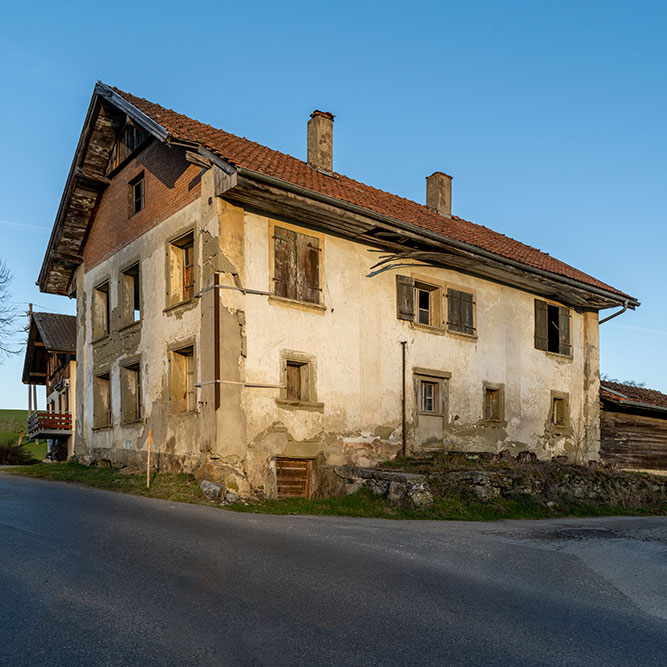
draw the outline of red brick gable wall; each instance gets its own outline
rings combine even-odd
[[[200,193],[200,168],[186,162],[184,149],[178,147],[170,148],[157,141],[153,142],[113,176],[112,182],[104,192],[83,250],[85,269],[89,270],[199,197]],[[130,215],[129,182],[144,171],[144,208],[134,215]]]

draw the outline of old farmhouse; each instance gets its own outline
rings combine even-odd
[[[426,206],[351,180],[333,169],[333,114],[315,110],[307,124],[307,162],[230,134],[104,84],[96,85],[39,277],[41,290],[77,298],[77,386],[75,452],[81,456],[145,466],[148,429],[163,466],[196,471],[248,494],[307,493],[319,462],[369,465],[402,452],[430,449],[535,451],[542,458],[560,455],[599,456],[599,361],[598,314],[602,308],[639,306],[636,299],[542,252],[451,214],[451,177],[439,171],[426,178]]]

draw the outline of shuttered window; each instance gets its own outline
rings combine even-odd
[[[320,303],[320,242],[318,238],[275,226],[274,231],[274,291],[277,296],[312,303]]]
[[[447,290],[447,306],[448,310],[447,325],[449,330],[473,335],[475,333],[474,320],[474,305],[473,294],[451,288]]]
[[[484,401],[484,417],[486,421],[502,421],[503,417],[503,410],[501,389],[489,388],[485,388]]]
[[[551,304],[536,298],[535,303],[535,348],[564,355],[571,355],[571,342],[570,309],[565,307]]]
[[[277,492],[278,498],[303,497],[310,498],[310,481],[312,470],[312,460],[308,459],[292,459],[280,457],[276,457],[276,470]]]

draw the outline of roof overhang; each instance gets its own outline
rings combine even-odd
[[[518,288],[580,308],[597,310],[624,305],[634,310],[640,303],[635,299],[570,278],[532,267],[411,224],[249,169],[238,167],[230,174],[228,170],[220,172],[216,178],[216,196],[278,216],[291,217],[317,228],[331,230],[341,235],[370,245],[388,252],[376,266],[377,272],[408,263],[416,263],[451,268]]]
[[[98,82],[95,87],[69,173],[49,241],[37,283],[41,291],[50,293],[68,295],[72,292],[71,285],[73,273],[82,261],[82,251],[88,229],[103,192],[110,182],[106,175],[106,171],[110,156],[119,133],[129,117],[160,141],[168,142],[168,132],[152,119],[129,103],[103,83]]]

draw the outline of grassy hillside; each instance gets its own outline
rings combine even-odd
[[[0,443],[4,444],[7,443],[15,444],[18,440],[21,431],[25,434],[22,443],[26,450],[35,458],[40,460],[44,458],[46,454],[46,441],[29,442],[26,435],[27,426],[28,410],[16,410],[0,409]]]

